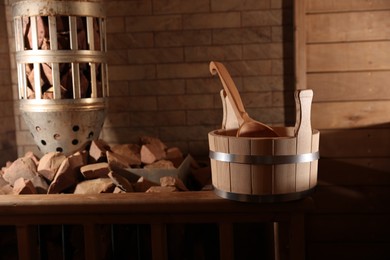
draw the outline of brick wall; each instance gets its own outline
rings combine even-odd
[[[240,91],[244,103],[251,116],[259,120],[272,125],[291,124],[295,113],[293,105],[293,51],[292,0],[198,0],[194,1],[180,0],[130,0],[120,1],[104,0],[107,13],[107,28],[110,88],[109,111],[101,137],[111,144],[115,143],[136,142],[139,136],[147,134],[159,137],[170,146],[179,146],[183,151],[196,155],[206,156],[208,151],[207,136],[208,132],[219,127],[222,119],[222,111],[219,91],[222,87],[218,78],[210,75],[208,65],[211,60],[223,62],[231,73]],[[17,127],[19,154],[34,148],[32,139],[21,122]]]

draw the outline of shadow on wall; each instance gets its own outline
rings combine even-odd
[[[2,59],[2,64],[0,67],[0,87],[1,91],[0,106],[0,143],[0,165],[5,165],[6,161],[11,161],[17,158],[16,136],[15,131],[15,123],[13,98],[10,62],[10,57],[8,45],[7,25],[5,11],[4,0],[0,5],[0,26],[0,56]]]

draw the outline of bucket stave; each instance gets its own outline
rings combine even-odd
[[[283,133],[284,137],[274,138],[255,138],[235,137],[235,130],[217,130],[210,132],[208,136],[209,140],[210,157],[214,190],[217,195],[229,199],[251,202],[265,202],[288,201],[302,198],[308,195],[314,188],[317,182],[317,169],[319,154],[319,130],[313,130],[311,137],[311,152],[302,154],[297,153],[298,142],[296,136],[292,135],[295,132],[293,127],[275,128],[279,133]]]

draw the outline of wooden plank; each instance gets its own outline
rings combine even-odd
[[[32,260],[39,259],[38,255],[37,232],[37,228],[36,226],[26,225],[16,225],[17,240],[18,252],[18,259],[23,260]]]
[[[231,187],[231,191],[235,193],[246,194],[252,194],[252,187],[251,164],[231,163],[230,164]],[[231,154],[246,155],[250,155],[251,151],[251,138],[231,138],[229,141],[229,150]]]
[[[274,178],[273,193],[276,194],[291,193],[296,192],[296,182],[295,184],[296,177],[295,168],[295,164],[279,164],[274,166]],[[274,155],[291,155],[296,154],[296,138],[291,138],[287,139],[274,139]]]
[[[390,100],[390,89],[388,86],[388,81],[390,77],[390,71],[369,71],[367,72],[351,72],[329,73],[311,73],[307,75],[308,87],[309,88],[313,89],[314,95],[313,102],[336,101],[341,101],[386,100]]]
[[[96,229],[96,225],[92,224],[84,224],[83,229],[84,227],[84,236],[85,254],[85,258],[90,260],[99,259],[97,252],[98,245],[97,241],[98,235],[98,233]]]
[[[251,167],[252,186],[253,194],[261,195],[272,194],[272,181],[273,183],[272,165],[268,165],[252,164]],[[272,155],[273,149],[273,144],[272,139],[252,139],[251,142],[251,154],[254,155],[264,156],[267,155]]]
[[[312,43],[337,42],[366,41],[388,40],[390,36],[390,10],[384,11],[375,11],[339,13],[324,13],[307,16],[307,42]]]
[[[233,224],[231,223],[225,222],[221,222],[220,224],[219,222],[219,226],[220,254],[220,259],[233,260],[234,258],[234,243]]]
[[[383,127],[388,125],[389,120],[390,102],[386,101],[358,101],[352,102],[337,102],[313,103],[312,110],[312,124],[314,129],[338,129],[342,128],[377,127]]]
[[[342,157],[346,158],[361,157],[390,157],[390,132],[388,128],[378,129],[368,129],[356,129],[334,130],[321,130],[320,146],[321,158],[337,158]]]
[[[152,224],[151,227],[151,239],[152,259],[155,260],[164,260],[168,259],[167,248],[166,224]]]
[[[390,189],[386,186],[358,186],[360,187],[352,186],[318,186],[316,190],[311,196],[316,204],[316,209],[312,214],[346,214],[344,213],[353,214],[381,214],[390,212]]]
[[[374,42],[363,42],[343,43],[321,44],[311,44],[307,45],[307,68],[308,72],[324,72],[347,71],[383,70],[390,70],[390,52],[388,51],[390,48],[390,41],[376,41]]]
[[[309,240],[314,242],[340,242],[344,241],[369,242],[390,241],[390,237],[388,235],[390,232],[390,225],[387,223],[390,218],[390,214],[385,214],[378,215],[366,214],[341,214],[311,215],[310,218],[306,218],[307,234]]]
[[[295,59],[294,57],[295,65],[295,89],[306,89],[306,72],[307,68],[306,59],[307,61],[306,52],[306,15],[305,17],[306,0],[302,0],[300,1],[294,1],[294,29],[295,27],[294,36],[294,49]]]
[[[309,243],[308,246],[307,255],[308,255],[307,259],[323,260],[336,259],[344,259],[365,260],[369,259],[382,260],[388,260],[388,256],[390,255],[390,242],[384,242],[370,243],[366,242],[358,243],[350,243],[346,242],[342,243],[338,242],[339,243]]]
[[[325,1],[321,0],[309,0],[307,6],[307,12],[311,13],[316,12],[341,12],[350,11],[373,10],[386,10],[390,9],[390,2],[387,0],[369,0],[371,1],[363,0],[341,0],[343,1],[335,0],[329,0]]]
[[[362,186],[366,185],[371,186],[390,186],[390,176],[389,172],[390,166],[390,157],[380,158],[373,157],[371,158],[363,158],[321,158],[319,162],[319,178],[318,185],[324,185],[331,186],[329,185],[356,186]]]

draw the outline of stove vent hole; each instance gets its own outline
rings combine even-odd
[[[62,152],[63,150],[63,148],[59,147],[57,147],[56,150],[58,152]]]
[[[76,145],[80,142],[76,139],[73,139],[72,142],[73,145]]]
[[[60,138],[60,134],[54,134],[53,137],[55,140],[59,140]]]
[[[41,128],[38,126],[35,127],[35,128],[37,132],[41,131]]]
[[[88,139],[90,139],[94,136],[94,132],[92,131],[91,131],[88,136]]]
[[[78,130],[80,129],[78,125],[74,125],[72,129],[74,132],[80,131]]]
[[[45,140],[41,140],[41,144],[44,145],[46,145],[46,141]]]

